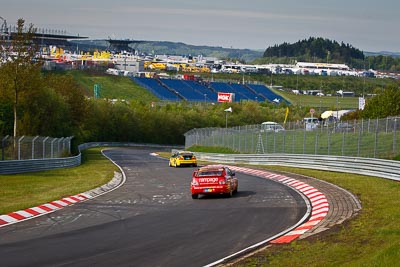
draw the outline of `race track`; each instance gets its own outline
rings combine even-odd
[[[2,266],[175,266],[204,266],[271,237],[287,229],[299,221],[306,212],[306,205],[302,197],[292,189],[274,181],[238,173],[239,185],[239,192],[231,198],[216,196],[201,197],[198,201],[191,199],[189,184],[194,167],[176,168],[168,167],[167,160],[149,155],[154,150],[135,148],[109,148],[104,153],[122,167],[126,175],[125,185],[109,193],[37,218],[0,228],[0,257]]]

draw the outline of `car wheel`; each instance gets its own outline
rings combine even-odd
[[[198,199],[198,194],[192,194],[192,199]]]
[[[169,167],[172,167],[171,162],[170,160],[169,163]]]
[[[193,164],[193,167],[197,167],[197,164]]]
[[[230,192],[226,194],[226,197],[232,197],[233,196],[233,192],[231,189]]]

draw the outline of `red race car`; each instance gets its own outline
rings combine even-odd
[[[191,185],[191,193],[193,199],[197,199],[200,194],[223,194],[227,196],[231,196],[238,191],[238,180],[235,176],[235,172],[225,166],[219,165],[209,165],[200,168],[193,173]]]

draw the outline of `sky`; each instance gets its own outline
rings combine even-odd
[[[264,50],[270,46],[278,45],[284,42],[292,43],[312,37],[320,37],[345,43],[366,52],[378,52],[383,51],[400,52],[400,14],[400,0],[338,0],[332,1],[310,0],[204,0],[114,0],[110,1],[92,0],[69,0],[65,1],[49,0],[1,0],[0,16],[7,21],[7,25],[15,25],[19,18],[23,18],[27,24],[32,24],[37,28],[59,30],[74,35],[85,36],[91,39],[121,39],[182,42],[188,44],[214,46],[229,48]]]

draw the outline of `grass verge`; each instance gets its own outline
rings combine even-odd
[[[115,171],[119,169],[100,153],[101,148],[86,149],[82,154],[82,165],[74,168],[60,169],[31,173],[11,175],[0,175],[0,214],[7,214],[7,213],[35,206],[76,194],[81,193],[105,184],[112,179]]]
[[[302,174],[330,182],[348,190],[357,196],[362,201],[362,209],[359,216],[335,228],[304,240],[299,240],[283,245],[275,245],[257,254],[234,265],[235,266],[397,266],[400,259],[400,183],[386,179],[351,174],[347,174],[313,170],[308,170],[284,167],[268,167],[269,170],[279,170]]]

